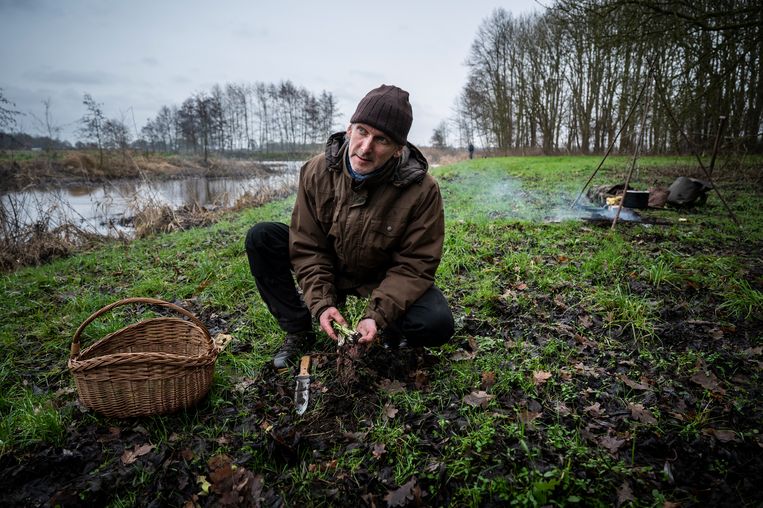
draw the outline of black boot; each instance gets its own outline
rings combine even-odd
[[[405,349],[409,347],[406,339],[388,330],[386,330],[381,333],[381,341],[383,348],[388,350]]]
[[[290,333],[286,335],[283,343],[278,351],[274,356],[273,360],[273,364],[276,369],[281,369],[288,368],[299,356],[303,351],[314,344],[315,336],[314,332],[304,332],[300,333]]]

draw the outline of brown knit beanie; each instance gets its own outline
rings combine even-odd
[[[360,101],[355,112],[351,118],[351,123],[364,123],[380,130],[391,137],[394,141],[401,145],[405,145],[412,122],[412,110],[409,100],[409,93],[398,87],[387,85],[383,85],[372,90]]]

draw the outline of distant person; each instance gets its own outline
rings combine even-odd
[[[468,145],[468,147],[469,159],[473,159],[474,152],[475,148],[473,144],[470,142]]]
[[[258,223],[249,230],[245,244],[251,270],[262,299],[285,333],[285,340],[272,361],[276,368],[285,368],[315,341],[311,315],[317,319],[321,329],[337,341],[332,322],[349,326],[338,309],[350,294],[369,299],[357,329],[361,336],[359,343],[370,344],[381,336],[384,347],[438,346],[450,339],[454,332],[453,316],[444,295],[434,284],[435,273],[440,262],[444,238],[444,218],[442,198],[436,181],[428,172],[428,163],[421,151],[406,140],[413,120],[408,92],[394,86],[383,85],[372,90],[360,101],[347,129],[329,136],[324,153],[311,159],[301,168],[298,191],[290,225],[272,222]],[[302,291],[301,297],[294,282],[292,270]]]

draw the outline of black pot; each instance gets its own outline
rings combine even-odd
[[[625,194],[623,201],[623,206],[630,208],[647,208],[649,199],[649,191],[640,191],[628,190]]]

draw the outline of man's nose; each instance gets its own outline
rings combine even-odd
[[[361,141],[361,149],[365,152],[371,151],[373,145],[373,141],[371,137],[370,136],[365,138]]]

